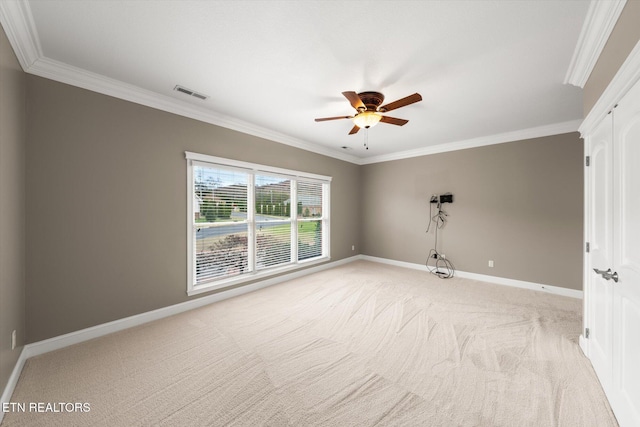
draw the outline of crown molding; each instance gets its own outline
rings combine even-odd
[[[367,164],[404,159],[472,148],[511,142],[573,132],[577,131],[582,121],[582,119],[575,120],[509,132],[454,142],[449,142],[432,146],[385,155],[377,156],[361,159],[360,164]]]
[[[581,120],[549,125],[495,135],[448,143],[385,155],[363,158],[301,140],[279,132],[211,111],[206,108],[193,105],[181,100],[154,92],[50,59],[43,54],[29,4],[27,0],[0,0],[0,21],[24,71],[31,74],[178,115],[229,129],[359,165],[395,160],[508,142],[576,131]],[[605,8],[592,3],[589,14],[599,16]],[[618,4],[620,11],[626,0],[606,2]]]
[[[0,5],[0,21],[22,68],[27,73],[139,104],[193,119],[284,144],[297,148],[357,164],[360,158],[342,152],[310,143],[279,132],[214,112],[206,108],[195,106],[186,102],[75,67],[45,57],[42,51],[29,4],[26,0],[1,0]]]
[[[208,110],[171,97],[137,87],[50,59],[44,58],[35,61],[28,71],[31,74],[89,90],[153,108],[226,128],[319,154],[360,165],[420,156],[540,137],[577,131],[582,120],[578,120],[543,126],[455,142],[451,142],[407,151],[365,158],[358,157],[306,142],[278,132]]]
[[[193,105],[183,101],[94,73],[47,58],[37,59],[26,71],[31,74],[139,104],[160,110],[208,123],[284,144],[323,155],[354,163],[358,161],[357,157],[326,148],[265,128],[234,118],[214,112],[206,108]]]
[[[304,150],[360,165],[420,156],[521,140],[577,131],[582,120],[559,123],[456,142],[451,142],[412,150],[365,158],[358,157],[303,141],[278,132],[208,110],[171,97],[154,92],[44,57],[34,61],[27,71],[31,74],[135,103],[262,138],[292,146]]]
[[[584,120],[579,130],[583,137],[590,133],[595,126],[608,114],[623,97],[640,79],[640,41],[638,41],[633,49],[608,86]]]
[[[37,32],[29,4],[26,0],[2,0],[0,3],[0,22],[6,33],[10,43],[22,68],[26,72],[35,61],[43,56]]]
[[[589,7],[569,68],[565,77],[564,83],[569,84],[583,88],[596,64],[599,57],[625,5],[627,0],[612,0],[608,1],[592,0]]]

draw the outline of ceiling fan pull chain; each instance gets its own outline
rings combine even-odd
[[[364,137],[364,146],[368,151],[368,128],[365,128]]]

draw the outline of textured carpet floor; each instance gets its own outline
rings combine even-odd
[[[91,411],[83,413],[7,413],[2,426],[131,426],[146,425],[189,426],[222,425],[253,426],[593,426],[604,427],[617,425],[593,370],[576,343],[581,329],[581,300],[462,279],[441,280],[423,272],[359,261],[27,360],[11,402],[88,402]]]

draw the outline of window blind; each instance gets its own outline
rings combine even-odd
[[[298,263],[329,258],[329,235],[328,200],[330,177],[286,170],[279,174],[277,168],[218,158],[187,152],[189,185],[189,259],[188,292],[200,292],[200,290],[259,277],[274,269],[280,271],[296,267]]]
[[[248,254],[247,184],[247,174],[234,171],[195,166],[194,171],[193,230],[195,243],[196,283],[202,283],[216,278],[233,276],[249,271]]]
[[[302,260],[320,256],[322,253],[322,244],[323,238],[322,234],[323,206],[323,184],[318,182],[311,182],[302,180],[297,183],[297,203],[298,207],[297,211],[298,223],[298,259]]]
[[[282,177],[259,175],[255,176],[255,201],[256,253],[256,269],[262,269],[292,262],[291,245],[291,179]]]

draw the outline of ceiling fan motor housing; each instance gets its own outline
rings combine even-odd
[[[381,105],[384,100],[384,94],[377,92],[362,92],[358,94],[358,95],[365,106],[367,111],[378,111],[378,107]]]

